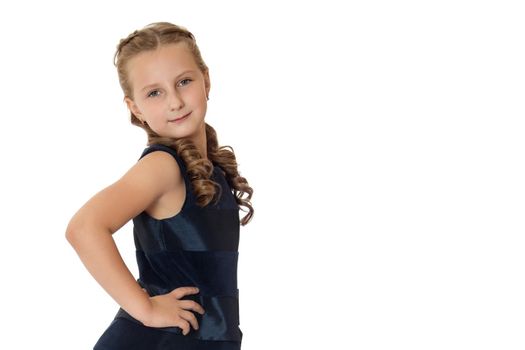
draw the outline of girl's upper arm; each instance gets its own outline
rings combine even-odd
[[[117,181],[96,194],[83,205],[75,214],[70,221],[67,232],[86,227],[94,227],[107,229],[113,234],[130,220],[142,212],[164,194],[182,183],[183,179],[178,164],[171,154],[163,151],[153,151],[142,158]]]

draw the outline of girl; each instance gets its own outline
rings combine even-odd
[[[93,348],[97,350],[139,349],[240,349],[242,336],[239,326],[239,291],[237,287],[237,267],[240,224],[245,225],[251,220],[254,211],[250,202],[253,190],[239,173],[233,149],[228,146],[219,147],[215,130],[204,121],[210,87],[209,71],[201,56],[194,37],[186,28],[166,22],[150,24],[119,41],[114,59],[125,101],[131,113],[131,123],[145,129],[149,142],[137,162],[117,181],[95,195],[79,209],[67,226],[66,237],[90,273],[120,306],[114,319]],[[135,279],[121,258],[111,235],[132,219],[139,278]],[[239,220],[240,205],[249,208],[248,214]]]

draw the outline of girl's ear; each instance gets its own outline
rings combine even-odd
[[[126,96],[124,99],[126,103],[128,108],[139,120],[142,115],[141,111],[139,109],[135,103],[132,99]]]

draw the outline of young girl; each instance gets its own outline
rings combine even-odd
[[[228,146],[219,147],[215,130],[204,121],[210,87],[209,71],[201,56],[194,37],[186,28],[166,22],[151,24],[119,41],[115,56],[119,79],[131,117],[131,123],[145,129],[149,142],[137,162],[117,181],[95,195],[79,209],[68,224],[66,237],[90,273],[120,306],[114,319],[94,346],[95,350],[139,349],[240,349],[242,336],[239,326],[239,291],[237,287],[237,267],[240,224],[245,225],[251,220],[254,211],[251,205],[252,189],[238,171],[233,149]],[[135,279],[121,258],[111,235],[132,219],[134,224],[133,229],[139,278]],[[239,216],[240,205],[247,207],[250,212],[240,220]]]

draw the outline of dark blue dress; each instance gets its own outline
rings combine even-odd
[[[239,208],[234,196],[220,167],[214,163],[213,180],[221,184],[222,194],[217,204],[213,201],[203,208],[197,206],[190,179],[184,162],[171,147],[154,143],[145,149],[140,158],[153,151],[164,151],[173,155],[178,163],[186,184],[186,197],[181,211],[174,216],[159,220],[152,217],[144,211],[133,219],[133,228],[139,274],[138,283],[152,296],[170,293],[173,289],[183,286],[194,286],[199,288],[199,293],[187,295],[181,299],[194,300],[204,308],[205,315],[193,311],[200,327],[196,331],[190,324],[190,332],[184,336],[180,327],[169,327],[161,328],[147,327],[120,308],[114,319],[95,345],[94,350],[140,349],[159,350],[197,349],[208,350],[212,349],[239,350],[241,346],[242,333],[239,327],[239,291],[237,287],[237,272],[239,233]]]

